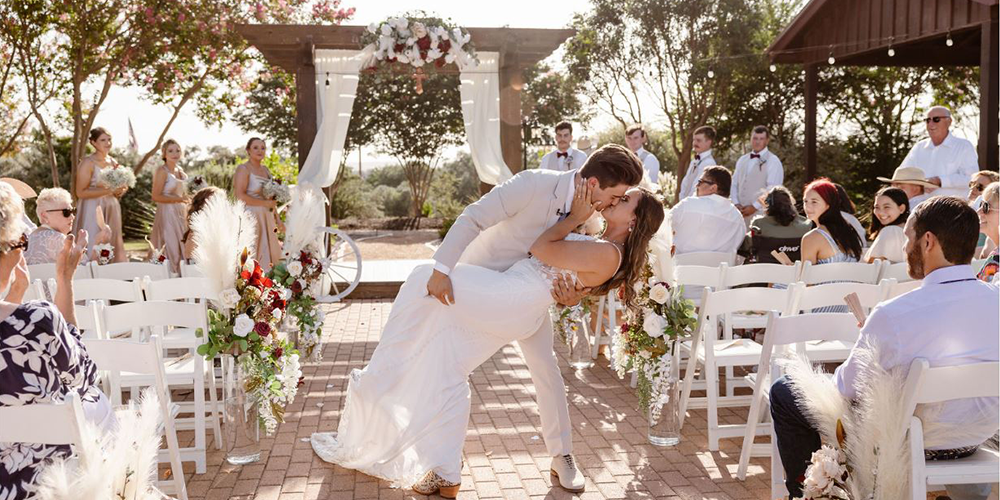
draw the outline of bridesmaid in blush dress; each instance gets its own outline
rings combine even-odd
[[[121,187],[113,190],[99,185],[100,172],[104,169],[118,167],[117,163],[109,154],[112,147],[112,137],[104,128],[98,127],[90,131],[89,142],[96,149],[94,153],[82,159],[78,167],[75,180],[76,195],[79,200],[78,214],[73,227],[74,235],[82,228],[92,235],[100,234],[100,229],[97,216],[97,207],[102,207],[104,219],[111,231],[110,241],[114,251],[114,262],[127,262],[127,256],[125,251],[122,230],[122,219],[119,199],[127,191],[128,187]],[[89,244],[88,253],[93,250],[95,243],[93,239]]]
[[[278,232],[284,230],[284,226],[277,214],[277,204],[275,200],[265,198],[262,191],[265,182],[272,178],[270,172],[261,163],[266,154],[266,144],[262,139],[254,137],[249,140],[246,147],[248,158],[247,162],[237,167],[234,178],[234,189],[236,198],[244,202],[247,208],[256,218],[258,225],[258,239],[255,258],[266,271],[281,258],[281,243],[278,238]]]
[[[179,272],[180,261],[184,258],[184,250],[182,240],[187,229],[186,216],[186,209],[189,199],[184,189],[184,182],[187,178],[186,173],[177,165],[182,153],[180,145],[171,138],[163,144],[161,151],[164,164],[156,169],[153,179],[152,198],[157,205],[150,241],[154,248],[162,251],[168,260],[174,273]]]

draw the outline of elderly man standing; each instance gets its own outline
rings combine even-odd
[[[970,176],[978,170],[978,158],[975,149],[970,141],[954,136],[949,130],[952,123],[952,113],[948,108],[941,106],[934,106],[927,113],[925,121],[929,137],[918,142],[910,151],[900,166],[918,167],[923,170],[929,182],[939,188],[929,188],[928,192],[934,195],[944,195],[964,197]]]

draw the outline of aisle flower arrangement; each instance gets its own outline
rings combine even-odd
[[[361,40],[365,50],[371,57],[363,63],[363,67],[374,67],[382,63],[399,63],[409,65],[419,70],[424,66],[440,68],[448,64],[454,63],[461,68],[478,64],[468,31],[435,18],[423,18],[393,17],[381,23],[373,23],[369,25]]]
[[[293,323],[298,332],[298,345],[307,359],[320,360],[321,354],[317,347],[320,343],[324,318],[322,312],[317,306],[316,297],[325,269],[324,260],[306,250],[300,250],[296,255],[287,257],[273,267],[269,274],[271,278],[287,288],[290,293],[287,306],[288,319]]]
[[[590,297],[584,297],[579,304],[572,306],[565,306],[558,304],[552,304],[550,311],[550,316],[552,320],[554,331],[562,343],[568,344],[574,333],[585,324],[589,324],[591,316]]]

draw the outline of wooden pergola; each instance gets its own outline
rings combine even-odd
[[[267,61],[295,75],[296,82],[298,139],[297,146],[299,166],[305,161],[318,129],[316,102],[315,68],[313,61],[314,49],[327,49],[359,50],[366,26],[268,25],[247,24],[236,26],[240,34],[263,54]],[[523,169],[521,147],[521,90],[523,86],[523,70],[548,56],[567,39],[575,34],[575,29],[561,29],[467,28],[476,51],[499,52],[500,116],[500,138],[503,158],[513,174]],[[459,70],[453,65],[449,65],[438,72],[457,74]]]
[[[769,48],[768,52],[772,63],[801,64],[805,67],[805,156],[807,179],[815,177],[817,159],[816,148],[817,126],[817,90],[819,66],[829,64],[828,59],[834,56],[836,66],[979,66],[981,91],[978,153],[981,169],[998,169],[998,147],[1000,96],[1000,80],[998,74],[998,0],[811,0]],[[890,47],[895,54],[889,56]]]

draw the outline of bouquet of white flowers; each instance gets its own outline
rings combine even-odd
[[[105,265],[111,263],[113,260],[115,255],[114,250],[112,244],[105,243],[101,244],[94,245],[93,249],[97,254],[97,261],[99,265]]]
[[[286,204],[291,201],[291,193],[288,185],[283,184],[279,179],[270,178],[264,184],[262,190],[263,194],[266,198],[275,200],[280,205]]]
[[[131,168],[119,166],[114,166],[100,170],[99,183],[113,190],[123,187],[133,188],[136,183],[136,178]]]

